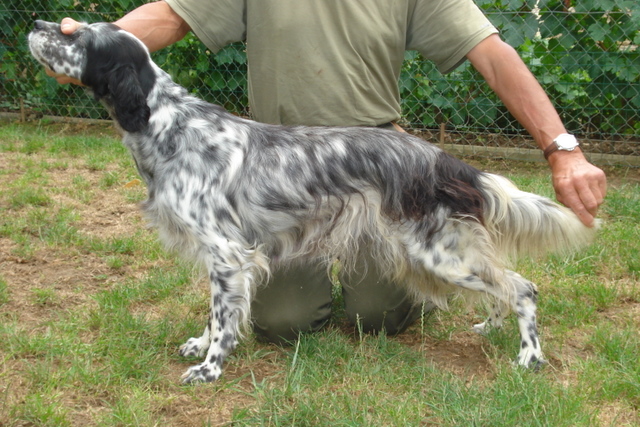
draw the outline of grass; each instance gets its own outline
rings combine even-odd
[[[284,381],[284,386],[276,387],[264,383],[256,385],[255,398],[267,403],[256,412],[238,411],[234,420],[239,425],[418,425],[422,424],[445,425],[589,425],[594,415],[583,411],[582,396],[571,395],[565,388],[530,372],[512,369],[509,365],[500,366],[491,381],[484,379],[471,379],[441,370],[437,366],[424,363],[422,353],[408,350],[401,344],[387,337],[369,338],[355,345],[348,337],[338,333],[329,333],[325,335],[304,337],[297,348]]]
[[[193,268],[164,252],[137,212],[136,203],[144,199],[145,189],[137,182],[134,164],[110,128],[37,123],[28,125],[0,124],[0,363],[0,425],[77,426],[227,425],[242,426],[361,426],[432,425],[455,426],[638,426],[640,401],[640,291],[637,286],[640,272],[640,173],[630,169],[609,169],[611,189],[601,215],[605,222],[596,244],[573,256],[519,261],[516,270],[540,285],[539,317],[541,337],[550,364],[537,374],[512,366],[518,345],[516,321],[511,316],[504,327],[480,338],[468,329],[484,316],[483,310],[471,311],[461,302],[453,301],[451,311],[428,316],[397,337],[361,335],[338,313],[324,332],[304,336],[290,347],[270,346],[247,336],[227,362],[224,377],[216,383],[187,387],[179,385],[180,374],[196,361],[180,359],[176,350],[187,338],[201,333],[208,310],[208,288]],[[474,165],[505,174],[525,189],[552,196],[547,170],[538,164],[481,160]]]

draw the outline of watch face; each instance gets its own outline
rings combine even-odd
[[[572,135],[564,134],[566,135],[560,135],[555,141],[558,147],[558,149],[563,150],[572,150],[579,145],[575,137]]]

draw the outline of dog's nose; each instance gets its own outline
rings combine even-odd
[[[36,30],[40,30],[45,28],[45,22],[41,20],[36,20],[34,26],[34,27]]]

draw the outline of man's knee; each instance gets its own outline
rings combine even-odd
[[[292,312],[289,310],[272,310],[268,316],[263,316],[259,319],[254,319],[253,328],[256,335],[259,340],[279,344],[287,344],[297,339],[300,333],[319,331],[326,323],[329,319],[330,315],[330,306],[327,315],[315,311],[315,316],[310,313]]]
[[[324,268],[320,267],[307,265],[276,271],[266,287],[258,289],[252,307],[252,314],[254,326],[254,331],[259,339],[275,343],[283,344],[295,340],[300,333],[317,331],[323,327],[331,316],[332,295],[331,290],[332,285]]]
[[[384,330],[387,334],[392,335],[401,333],[419,317],[423,311],[423,306],[427,310],[432,308],[431,304],[424,305],[416,303],[403,286],[395,282],[385,278],[383,273],[377,269],[375,260],[366,257],[360,260],[353,273],[341,278],[343,285],[343,295],[347,319],[363,332],[368,333],[375,333]]]
[[[377,333],[383,331],[389,335],[395,335],[401,333],[419,317],[421,313],[421,305],[415,305],[408,297],[405,299],[401,299],[390,304],[386,304],[388,300],[382,300],[377,304],[372,304],[368,302],[364,304],[360,304],[352,302],[344,304],[348,320],[364,333]]]

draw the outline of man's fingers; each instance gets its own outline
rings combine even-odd
[[[62,19],[61,24],[61,30],[63,34],[65,34],[69,35],[76,31],[81,25],[80,23],[71,18],[67,17]]]
[[[584,225],[590,228],[594,226],[595,224],[595,215],[593,215],[585,210],[578,212],[575,213]]]
[[[578,190],[580,197],[587,210],[595,217],[597,214],[599,208],[604,202],[606,195],[606,177],[602,171],[598,170],[599,173],[594,175],[589,179],[581,181],[585,187],[579,187]]]
[[[595,194],[593,187],[591,187],[589,183],[583,180],[576,182],[575,187],[579,201],[576,203],[581,203],[585,210],[590,214],[595,217],[597,214],[598,208],[600,204],[598,201],[599,195]],[[595,191],[600,192],[596,189]]]
[[[602,192],[599,186],[596,185],[592,187],[591,186],[590,191],[593,198],[591,202],[587,200],[583,199],[587,210],[595,216],[597,214],[599,207],[603,204],[605,195]]]
[[[572,209],[584,224],[589,227],[593,227],[599,208],[602,203],[603,198],[599,195],[592,191],[591,187],[585,186],[587,187],[579,187],[573,191],[571,196],[564,198],[568,201],[565,205]],[[597,189],[596,193],[601,193]]]
[[[555,184],[556,192],[556,196],[558,201],[571,209],[586,226],[591,227],[594,225],[595,216],[597,216],[598,204],[594,195],[588,185],[583,187],[581,184],[574,186],[570,180],[561,180]]]
[[[84,85],[78,80],[74,78],[72,78],[63,74],[58,74],[46,67],[45,68],[45,73],[49,76],[55,78],[58,83],[61,84],[68,84],[70,83],[82,86]]]

